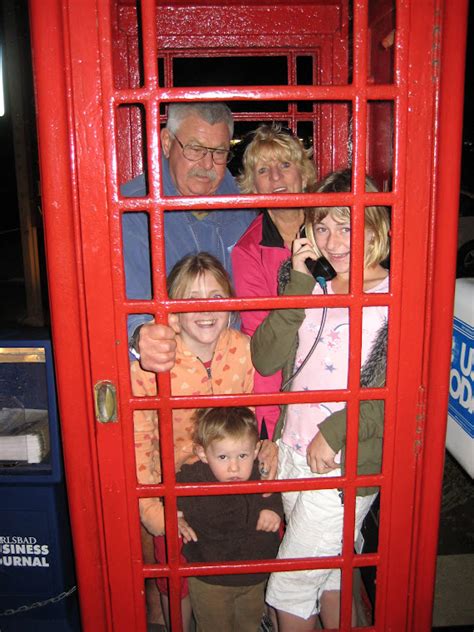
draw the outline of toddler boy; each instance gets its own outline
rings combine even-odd
[[[184,543],[183,552],[188,562],[208,562],[275,558],[279,544],[279,529],[283,513],[280,494],[275,493],[265,497],[260,493],[254,493],[211,496],[178,497],[178,507],[183,515],[178,519],[180,532]],[[195,451],[200,460],[192,465],[184,465],[176,477],[178,482],[206,483],[211,482],[237,482],[260,479],[256,458],[260,447],[256,419],[250,409],[243,407],[203,409],[196,412]],[[268,573],[189,577],[189,589],[193,612],[200,631],[218,630],[224,632],[257,632],[265,608],[264,601],[265,587]]]

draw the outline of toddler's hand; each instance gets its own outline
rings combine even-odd
[[[196,534],[194,531],[186,521],[183,516],[183,513],[180,511],[178,511],[178,530],[183,539],[183,542],[186,543],[192,541],[196,542],[198,539]]]
[[[277,513],[271,510],[265,509],[260,511],[259,518],[257,523],[256,530],[259,530],[267,532],[276,532],[279,528],[281,520]]]

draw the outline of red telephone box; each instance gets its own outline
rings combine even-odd
[[[430,630],[447,404],[458,197],[466,2],[392,0],[329,0],[212,2],[197,0],[30,0],[31,23],[50,294],[61,420],[83,627],[85,631],[145,630],[144,580],[149,577],[169,577],[173,630],[180,630],[178,583],[181,575],[212,574],[214,564],[183,566],[179,561],[176,528],[176,497],[184,491],[175,485],[171,425],[171,408],[196,406],[196,400],[171,397],[168,374],[159,374],[156,398],[133,398],[129,380],[127,314],[147,312],[161,322],[178,306],[167,298],[163,250],[163,214],[184,208],[271,208],[276,196],[247,196],[181,199],[164,197],[161,189],[159,130],[166,117],[167,102],[224,100],[235,113],[237,136],[266,120],[278,120],[312,143],[319,176],[351,163],[354,174],[353,191],[343,199],[354,208],[354,235],[362,235],[363,206],[373,202],[390,207],[392,217],[390,292],[382,298],[390,313],[387,381],[385,388],[364,390],[363,399],[385,399],[383,473],[363,480],[380,488],[380,519],[376,552],[356,554],[351,543],[355,490],[358,485],[354,448],[341,483],[348,498],[342,557],[325,559],[326,566],[342,568],[341,630],[350,630],[353,569],[371,567],[377,579],[371,631]],[[153,300],[127,300],[122,252],[121,218],[127,211],[148,213],[153,261]],[[142,486],[136,481],[132,411],[151,407],[159,410],[162,445],[163,484]],[[168,565],[143,564],[137,499],[162,495],[167,509]],[[301,392],[199,399],[199,406],[312,401]],[[355,368],[350,370],[348,389],[342,394],[349,407],[348,455],[357,438],[355,412],[361,393]],[[322,565],[318,559],[227,564],[234,573],[261,567],[269,571]],[[356,274],[343,301],[360,321],[362,306],[372,304]],[[120,185],[143,171],[148,177],[147,197],[127,199],[120,195]],[[233,309],[283,306],[280,298],[232,300]],[[116,409],[101,423],[100,396],[116,401]],[[382,193],[368,194],[364,188],[365,171],[375,176]],[[286,481],[259,483],[264,491],[289,489]],[[304,194],[296,203],[306,206],[322,203],[316,194]],[[360,358],[360,340],[351,341],[351,357]],[[354,250],[354,270],[361,266],[363,251]],[[304,306],[305,298],[295,298],[283,305]]]

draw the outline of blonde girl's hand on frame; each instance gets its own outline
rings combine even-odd
[[[153,321],[143,324],[140,328],[138,336],[138,356],[141,366],[145,370],[155,372],[155,373],[168,371],[172,369],[175,363],[176,355],[176,336],[180,331],[179,321],[177,315],[173,314],[169,316],[169,325],[157,324]]]
[[[311,242],[308,238],[297,238],[293,241],[292,248],[292,266],[294,270],[312,276],[305,263],[306,259],[317,260],[318,257]]]
[[[307,463],[310,469],[313,473],[326,474],[331,471],[340,467],[340,464],[336,463],[335,460],[336,453],[329,445],[321,432],[318,432],[309,445],[307,449]]]

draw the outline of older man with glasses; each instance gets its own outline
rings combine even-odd
[[[168,196],[190,196],[235,195],[239,192],[227,165],[232,156],[230,146],[234,125],[232,111],[223,103],[182,103],[169,105],[166,127],[161,130],[162,160],[162,185],[164,194]],[[218,257],[231,275],[231,252],[234,245],[255,217],[255,212],[246,210],[215,210],[209,211],[169,211],[164,217],[166,268],[168,273],[176,262],[184,256],[204,250]],[[127,298],[148,299],[152,297],[151,286],[149,232],[146,213],[126,213],[123,217],[123,235]],[[128,324],[131,354],[140,359],[142,368],[153,371],[169,370],[174,362],[172,338],[168,328],[152,324],[142,327],[148,318],[143,315],[131,315]],[[141,175],[122,186],[121,191],[125,197],[143,197],[147,194],[145,176]]]

